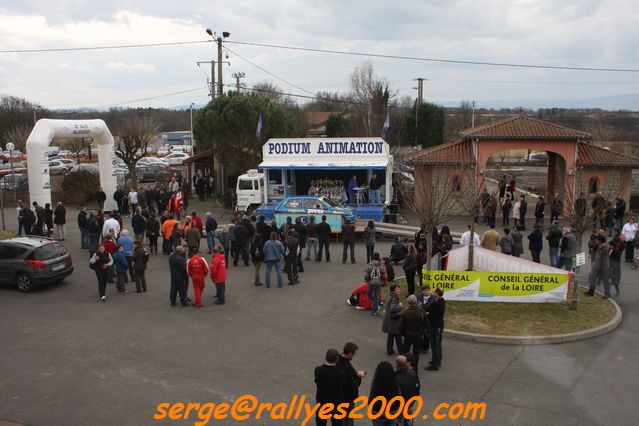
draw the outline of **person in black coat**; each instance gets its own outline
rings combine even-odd
[[[298,217],[295,219],[294,230],[297,235],[299,242],[300,249],[298,257],[298,272],[304,272],[302,260],[302,253],[306,246],[307,234],[306,230],[306,226],[302,222],[301,217]]]
[[[531,253],[533,261],[540,264],[540,254],[543,248],[543,235],[541,231],[541,227],[539,224],[535,224],[534,229],[532,233],[528,235],[529,243],[529,249]]]
[[[316,386],[316,402],[320,404],[332,403],[336,407],[344,401],[344,388],[346,383],[346,379],[342,369],[337,368],[336,364],[340,356],[339,352],[335,349],[328,349],[326,353],[324,364],[315,368],[314,373],[314,379]],[[328,420],[322,419],[316,414],[316,425],[321,426],[328,424]],[[336,426],[341,426],[343,422],[339,419],[331,418],[331,425]],[[337,414],[336,409],[330,415]]]
[[[319,248],[317,261],[321,263],[322,257],[322,249],[326,250],[325,251],[326,261],[328,264],[330,261],[330,252],[329,248],[330,244],[330,240],[332,233],[330,225],[326,221],[327,219],[325,215],[322,215],[322,221],[317,226],[318,242]]]
[[[86,220],[86,224],[88,237],[88,245],[89,255],[92,256],[97,250],[102,229],[96,217],[95,216],[94,212],[90,212]]]
[[[89,243],[87,224],[87,209],[83,206],[78,214],[77,221],[81,236],[81,249],[88,249]]]
[[[402,267],[404,271],[407,283],[408,294],[415,294],[415,277],[417,272],[418,264],[414,247],[411,244],[408,255],[405,259]]]
[[[423,343],[422,340],[427,324],[425,311],[418,305],[417,297],[411,293],[407,298],[408,308],[402,312],[399,325],[400,334],[404,337],[403,353],[408,353],[412,346],[413,360],[413,365],[416,370],[418,367],[419,359]]]
[[[106,200],[106,194],[103,190],[101,186],[97,192],[96,191],[95,197],[98,204],[99,209],[104,209],[104,204]]]
[[[263,244],[270,239],[270,233],[272,232],[272,228],[266,223],[264,215],[260,215],[256,224],[256,229],[258,234],[259,233]]]
[[[253,229],[249,220],[248,226],[244,224],[244,220],[240,224],[235,227],[235,241],[236,249],[234,254],[233,265],[237,266],[239,259],[241,254],[245,266],[249,266],[249,238],[251,237],[249,233],[249,228]]]
[[[159,222],[156,218],[155,214],[151,213],[150,217],[146,223],[146,233],[149,244],[149,250],[151,254],[157,254],[158,250],[158,239],[160,232],[161,226]]]
[[[155,191],[149,186],[148,185],[144,193],[146,204],[148,211],[153,214],[155,213],[156,197]]]
[[[126,197],[122,189],[118,187],[116,191],[114,192],[113,197],[113,198],[116,202],[119,214],[123,214],[124,213],[123,208],[123,201]]]
[[[336,364],[337,368],[343,371],[345,376],[344,395],[344,402],[349,403],[350,407],[346,410],[352,409],[354,400],[359,396],[359,387],[361,384],[362,378],[366,375],[366,371],[358,371],[352,366],[351,362],[356,353],[359,348],[354,342],[347,342],[345,345],[342,353]],[[352,424],[352,419],[344,419],[344,424]]]
[[[434,301],[426,308],[428,319],[430,343],[432,358],[430,365],[426,367],[426,370],[435,371],[440,369],[442,358],[442,338],[444,327],[445,303],[443,296],[443,290],[438,286],[433,292]]]
[[[187,299],[187,281],[188,277],[187,273],[185,253],[183,246],[178,246],[168,258],[170,268],[171,280],[170,298],[171,306],[177,306],[176,297],[179,293],[180,301],[182,306],[188,306]]]
[[[53,212],[54,216],[54,221],[53,221],[55,225],[57,238],[60,240],[65,240],[66,236],[66,210],[62,203],[58,202],[56,207]]]

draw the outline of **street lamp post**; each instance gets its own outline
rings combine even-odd
[[[16,186],[16,178],[14,172],[14,168],[13,161],[12,152],[15,148],[15,145],[10,142],[6,144],[6,148],[9,152],[10,158],[10,163],[11,173],[13,180],[13,189],[14,201],[16,201],[17,203]]]
[[[192,101],[190,104],[190,139],[191,151],[191,155],[195,154],[194,153],[194,144],[193,125],[193,110],[194,104]]]

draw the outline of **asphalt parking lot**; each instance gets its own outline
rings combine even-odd
[[[72,251],[76,272],[66,280],[25,295],[8,286],[0,287],[0,419],[31,425],[113,425],[192,424],[195,420],[184,422],[155,421],[152,417],[159,402],[224,402],[248,392],[265,401],[288,401],[295,392],[314,400],[313,368],[322,363],[326,348],[341,348],[346,341],[354,341],[361,347],[352,364],[369,372],[359,392],[367,395],[376,363],[392,359],[385,354],[385,336],[380,332],[381,320],[344,304],[353,287],[362,281],[365,255],[363,244],[356,245],[357,265],[341,264],[341,246],[332,246],[332,264],[306,262],[300,285],[275,288],[253,287],[253,267],[229,267],[226,306],[212,305],[213,286],[208,280],[203,309],[169,307],[168,263],[165,255],[152,256],[147,273],[149,293],[117,295],[113,284],[108,286],[109,303],[99,303],[95,275],[88,267],[88,254],[80,249],[78,228],[70,222],[66,246]],[[557,345],[527,346],[502,346],[445,340],[443,368],[438,372],[419,371],[427,407],[442,401],[485,401],[489,407],[483,425],[627,425],[636,423],[639,380],[638,272],[623,265],[621,306],[624,310],[624,323],[613,333],[587,341]],[[376,248],[383,253],[389,252],[390,244],[382,241]],[[246,424],[297,424],[269,421]],[[471,424],[465,421],[432,423],[437,424]],[[68,217],[74,220],[77,212],[69,208]],[[231,420],[210,424],[235,424]]]

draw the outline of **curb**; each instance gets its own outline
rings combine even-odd
[[[623,317],[622,311],[620,307],[614,300],[609,298],[608,300],[614,307],[616,312],[613,318],[607,323],[591,329],[570,333],[545,336],[514,336],[492,335],[481,334],[451,330],[444,330],[444,336],[452,339],[480,343],[488,343],[508,345],[532,345],[555,344],[573,342],[597,337],[608,333],[614,330],[621,324]]]

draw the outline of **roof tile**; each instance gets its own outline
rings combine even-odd
[[[457,141],[447,143],[432,147],[410,154],[406,157],[405,162],[410,165],[435,165],[458,164],[474,164],[474,160],[471,149],[471,142],[467,140]]]
[[[593,138],[590,134],[552,123],[520,115],[515,116],[460,131],[459,132],[463,139],[509,139],[513,140],[530,139],[535,139],[580,140],[589,140]]]
[[[597,146],[590,143],[578,142],[578,166],[595,167],[624,167],[639,168],[639,159],[627,156],[608,149]]]

